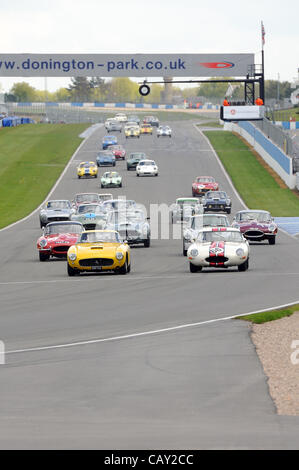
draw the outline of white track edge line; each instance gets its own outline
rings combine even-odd
[[[77,341],[77,342],[38,347],[6,351],[5,354],[13,354],[31,352],[50,350],[79,346],[102,343],[107,342],[117,341],[145,336],[148,336],[161,333],[165,333],[203,325],[208,324],[229,320],[237,318],[279,309],[294,305],[299,303],[299,300],[290,303],[258,310],[246,313],[223,317],[204,321],[185,324],[175,326],[171,327],[154,330],[150,330],[142,332],[123,335],[111,337],[94,339],[90,340]]]

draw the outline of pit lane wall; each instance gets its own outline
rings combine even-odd
[[[279,148],[265,135],[250,122],[248,121],[240,121],[237,123],[231,123],[225,122],[224,129],[238,133],[241,136],[250,144],[265,161],[283,180],[290,189],[294,189],[296,186],[296,176],[293,172],[293,165],[292,158],[287,155]]]

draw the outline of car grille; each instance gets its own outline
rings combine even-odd
[[[207,204],[206,207],[209,211],[209,209],[215,210],[213,209],[218,210],[224,210],[225,208],[225,204],[221,204],[215,203],[217,204]]]
[[[228,258],[223,256],[210,256],[205,259],[206,262],[215,264],[227,262],[228,260]]]
[[[255,238],[260,238],[264,237],[264,232],[263,232],[259,230],[246,230],[248,231],[244,232],[244,236],[246,237]]]
[[[114,260],[109,258],[90,258],[86,259],[81,259],[79,262],[80,266],[84,267],[91,266],[111,266],[114,264]]]
[[[59,245],[54,247],[53,247],[52,251],[54,252],[61,253],[67,253],[68,249],[69,249],[70,245]]]
[[[109,166],[113,165],[113,162],[111,161],[107,162],[100,162],[99,165],[102,166]]]
[[[87,230],[95,230],[96,228],[96,223],[87,223],[89,224],[84,224],[84,228]]]
[[[69,217],[61,216],[51,216],[47,218],[48,220],[48,222],[57,221],[68,221],[69,219]]]

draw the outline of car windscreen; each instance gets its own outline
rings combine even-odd
[[[78,214],[91,213],[101,213],[102,211],[100,206],[95,204],[94,205],[90,204],[86,205],[82,205],[78,207]]]
[[[70,208],[70,204],[69,201],[49,201],[47,204],[47,209],[55,210],[60,209],[68,209]]]
[[[103,177],[106,178],[118,178],[119,176],[120,175],[116,172],[107,172],[103,174]]]
[[[80,168],[89,168],[91,166],[96,165],[92,162],[88,163],[84,163],[80,164]]]
[[[211,177],[198,177],[197,179],[196,177],[196,182],[201,183],[211,183],[215,182],[215,179]]]
[[[197,241],[202,242],[216,242],[220,241],[227,242],[236,242],[236,243],[244,241],[240,232],[234,231],[235,232],[225,231],[209,231],[207,232],[200,232],[198,236]]]
[[[218,198],[219,199],[226,199],[227,197],[226,193],[224,192],[212,191],[210,191],[208,192],[206,197],[209,198],[214,199]]]
[[[96,232],[88,231],[90,232],[86,232],[82,233],[80,240],[80,243],[89,243],[106,242],[110,242],[114,243],[116,242],[120,243],[119,233],[115,232],[106,232],[102,231]]]
[[[142,161],[138,164],[141,166],[151,166],[155,165],[155,162],[153,161]]]
[[[197,230],[198,230],[206,226],[217,227],[217,226],[221,226],[225,227],[228,226],[228,221],[226,217],[224,216],[216,216],[211,214],[206,214],[200,217],[194,217],[191,222],[191,228]]]
[[[108,223],[116,224],[130,222],[134,222],[132,221],[139,223],[144,221],[145,219],[144,213],[140,211],[132,212],[124,211],[122,212],[114,212],[109,214],[108,219]]]
[[[80,195],[77,195],[76,197],[76,201],[77,203],[84,202],[88,202],[92,203],[94,202],[98,202],[98,195],[96,194],[84,194]]]
[[[269,213],[253,212],[245,212],[247,213],[243,213],[239,214],[239,220],[243,222],[246,221],[248,221],[255,220],[259,222],[270,223],[271,221],[271,217]]]
[[[83,229],[82,225],[76,224],[55,224],[51,225],[51,224],[46,226],[45,231],[45,235],[57,234],[70,233],[81,234],[83,230]]]
[[[134,153],[129,155],[129,160],[140,160],[145,157],[145,154],[143,153]]]

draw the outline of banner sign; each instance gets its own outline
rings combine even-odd
[[[242,54],[0,54],[0,77],[56,77],[73,76],[104,77],[230,77],[244,77],[251,72],[254,62],[254,54]]]
[[[265,106],[248,105],[243,106],[221,106],[220,113],[220,118],[224,121],[236,121],[247,120],[245,121],[259,120],[263,119],[265,112]]]

